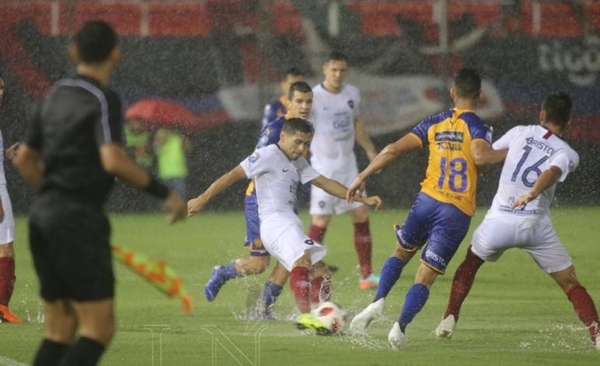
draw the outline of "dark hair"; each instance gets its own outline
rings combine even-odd
[[[293,66],[286,70],[286,71],[283,75],[283,80],[287,79],[290,76],[300,77],[304,76],[304,74],[298,67],[294,66]]]
[[[107,60],[110,54],[117,45],[118,43],[118,37],[114,30],[105,22],[96,20],[86,22],[75,35],[73,40],[76,47],[77,47],[80,59],[84,63],[99,63]]]
[[[332,61],[343,61],[348,62],[348,60],[347,56],[343,53],[339,51],[332,51],[328,56],[327,60],[326,58],[326,63]]]
[[[309,84],[303,81],[297,81],[299,82],[294,82],[290,87],[288,95],[288,100],[292,100],[293,98],[294,92],[298,92],[305,93],[311,92],[312,94],[312,89]]]
[[[463,68],[457,72],[454,76],[454,86],[458,97],[466,98],[471,99],[476,99],[479,97],[481,90],[481,78],[477,70],[470,68]]]
[[[571,97],[567,93],[561,92],[556,92],[546,96],[542,104],[542,109],[546,115],[546,120],[562,128],[566,126],[570,118],[572,103]]]
[[[314,130],[312,125],[310,122],[300,118],[291,118],[285,120],[282,127],[282,131],[287,134],[292,134],[296,132],[301,132],[306,133],[313,134]]]

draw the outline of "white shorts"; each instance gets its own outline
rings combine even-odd
[[[546,217],[539,220],[526,219],[521,217],[496,217],[485,219],[475,231],[471,242],[473,251],[477,256],[486,261],[496,261],[504,251],[510,248],[520,248],[528,252],[542,270],[547,273],[552,273],[561,271],[572,265],[572,260],[560,240],[552,225],[550,218]]]
[[[11,202],[8,193],[6,185],[0,183],[0,195],[2,202],[2,207],[4,211],[4,218],[2,222],[0,222],[0,245],[3,245],[14,242],[15,234],[15,226],[14,219]]]
[[[323,215],[342,214],[344,213],[362,206],[362,204],[357,202],[349,203],[344,199],[336,197],[313,185],[311,185],[310,215]],[[339,182],[347,187],[355,180],[358,175],[358,171],[355,164],[354,166],[348,168],[348,171],[338,172],[319,172],[325,177]]]
[[[311,255],[311,263],[315,263],[323,259],[326,253],[326,247],[312,240],[305,234],[301,223],[298,224],[294,223],[286,226],[284,230],[271,230],[267,227],[261,226],[261,237],[264,246],[272,256],[276,258],[288,271],[291,271],[294,263],[304,255],[306,250],[309,250]]]

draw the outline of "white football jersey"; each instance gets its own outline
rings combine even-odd
[[[2,132],[0,130],[0,184],[6,184],[5,172],[4,167],[4,149]]]
[[[240,164],[245,172],[248,178],[254,178],[255,182],[261,227],[266,224],[278,227],[286,227],[291,222],[301,222],[294,210],[296,204],[298,184],[304,184],[311,181],[321,175],[311,167],[306,159],[301,157],[296,160],[290,160],[276,143],[257,150]]]
[[[550,206],[554,197],[556,186],[550,187],[534,200],[530,202],[522,209],[512,210],[510,207],[517,198],[529,192],[542,172],[554,165],[563,171],[559,181],[564,181],[570,172],[575,170],[579,163],[579,156],[566,142],[541,125],[515,126],[493,144],[494,149],[509,149],[502,171],[497,192],[487,216],[491,217],[508,214],[524,217],[532,217],[548,215]]]
[[[313,104],[310,120],[313,124],[315,131],[311,144],[311,163],[314,168],[321,172],[345,170],[351,164],[356,166],[356,158],[354,152],[355,135],[354,120],[359,113],[360,95],[358,88],[349,84],[343,84],[341,91],[337,94],[333,94],[326,90],[323,85],[319,84],[313,88]]]

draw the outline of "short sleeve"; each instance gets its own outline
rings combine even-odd
[[[306,184],[306,183],[310,182],[321,175],[321,174],[314,169],[308,162],[304,157],[300,157],[297,161],[297,166],[300,170],[300,179],[302,184]]]
[[[511,141],[513,141],[516,135],[519,135],[519,126],[513,128],[507,132],[496,141],[492,145],[495,150],[504,150],[509,148]]]
[[[263,128],[265,126],[274,119],[275,113],[273,109],[271,104],[267,104],[264,109],[263,113],[262,124]]]
[[[579,164],[579,157],[577,153],[571,149],[561,151],[553,155],[550,160],[549,163],[550,166],[555,166],[562,170],[562,174],[558,181],[563,182],[567,177],[567,176],[577,168]]]
[[[267,149],[261,149],[256,151],[241,162],[240,165],[248,178],[253,178],[270,170],[272,165],[268,162],[271,150]]]
[[[487,124],[478,116],[472,112],[466,112],[461,114],[460,113],[460,118],[467,123],[471,137],[471,140],[482,139],[486,141],[492,146],[493,135],[493,131],[492,127]]]
[[[262,128],[260,134],[256,147],[256,149],[262,148],[272,144],[276,144],[279,140],[283,124],[283,117],[281,117],[273,121],[272,121]]]
[[[105,99],[99,98],[100,106],[100,115],[99,121],[96,125],[96,141],[99,147],[100,146],[107,143],[118,143],[122,144],[124,142],[123,133],[123,114],[122,105],[119,97],[116,93],[109,91],[104,94]]]

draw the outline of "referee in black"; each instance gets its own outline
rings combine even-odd
[[[76,76],[58,81],[42,102],[29,126],[24,144],[19,148],[14,164],[20,174],[38,194],[31,207],[29,225],[30,247],[40,285],[40,291],[44,306],[45,324],[44,338],[35,357],[34,366],[49,365],[96,365],[112,338],[115,330],[114,309],[114,275],[112,265],[110,244],[110,226],[102,208],[113,185],[114,177],[164,200],[171,222],[186,218],[186,205],[182,198],[171,192],[126,155],[122,142],[122,108],[118,95],[106,87],[111,74],[121,54],[117,35],[109,25],[100,21],[89,21],[77,32],[69,51],[76,64]]]

